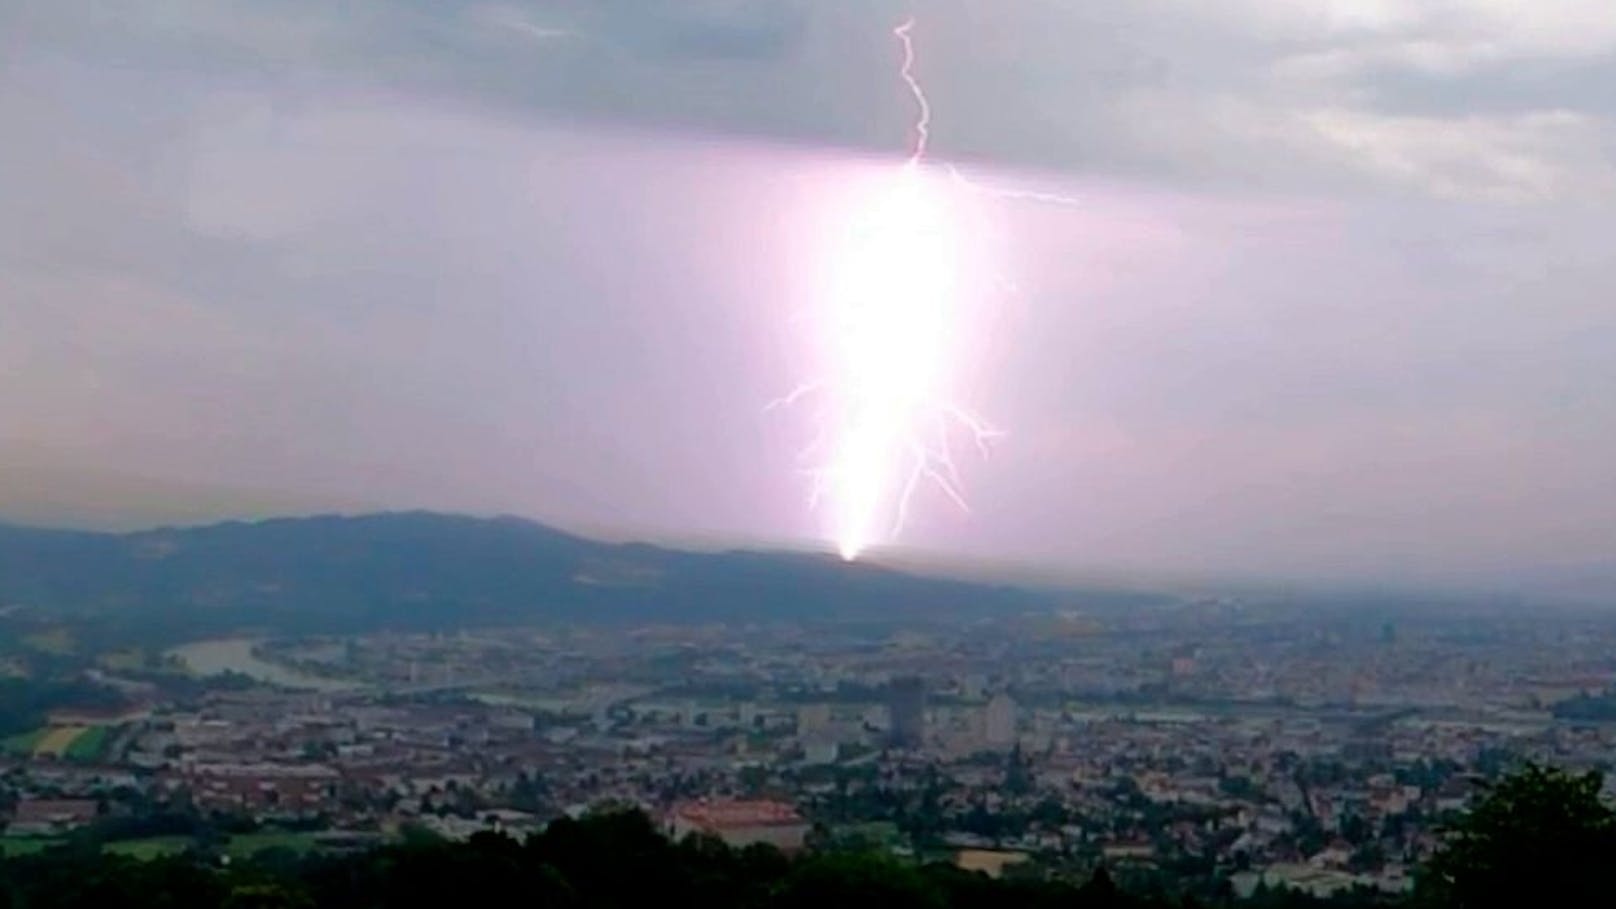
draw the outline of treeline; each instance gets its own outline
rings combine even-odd
[[[828,852],[792,859],[765,845],[733,850],[715,839],[695,837],[673,843],[640,812],[613,812],[555,822],[522,842],[497,833],[483,833],[462,844],[414,836],[403,843],[357,854],[300,856],[287,851],[267,850],[248,862],[222,864],[204,849],[182,856],[144,861],[107,854],[83,844],[0,862],[0,909],[46,909],[117,906],[132,909],[413,909],[417,907],[653,907],[828,909],[871,906],[887,909],[1176,909],[1193,903],[1135,898],[1118,891],[1103,872],[1082,883],[1055,881],[997,881],[944,864],[918,865],[867,852]],[[1262,907],[1323,906],[1330,904],[1272,895]]]
[[[944,864],[916,865],[873,853],[819,852],[792,860],[763,845],[734,850],[711,838],[670,841],[640,812],[615,812],[559,821],[523,841],[488,832],[460,844],[419,837],[372,851],[340,855],[267,850],[250,862],[225,863],[205,847],[179,857],[145,861],[108,855],[84,841],[34,856],[0,861],[0,909],[118,906],[138,909],[400,909],[404,907],[600,907],[699,906],[705,909],[848,909],[869,906],[891,909],[1180,909],[1203,904],[1184,898],[1146,897],[1120,892],[1102,870],[1084,882],[1053,880],[994,880]],[[1225,895],[1209,905],[1272,909],[1396,905],[1412,908],[1596,907],[1616,904],[1605,870],[1616,855],[1616,821],[1601,797],[1602,778],[1530,766],[1492,786],[1471,813],[1448,833],[1447,845],[1423,868],[1414,894],[1398,899],[1366,892],[1323,901],[1295,893],[1262,891],[1243,903]]]
[[[0,678],[0,738],[30,731],[44,724],[51,710],[68,709],[116,709],[125,705],[125,699],[114,689],[81,679],[45,680],[10,678]]]

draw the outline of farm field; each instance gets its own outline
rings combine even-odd
[[[30,755],[34,753],[40,742],[50,731],[49,728],[41,728],[30,732],[22,733],[8,737],[0,741],[0,750],[8,754],[21,755]]]
[[[87,731],[87,727],[77,726],[64,726],[50,728],[38,742],[34,750],[35,756],[47,756],[64,757],[69,749],[79,737]]]
[[[112,726],[56,726],[42,728],[0,740],[0,751],[11,755],[53,757],[76,761],[92,762],[102,757],[112,737]]]
[[[65,747],[64,756],[70,760],[92,762],[102,757],[110,740],[112,731],[110,727],[102,726],[92,726],[85,729]]]

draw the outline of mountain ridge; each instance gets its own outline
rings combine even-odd
[[[698,553],[643,542],[605,543],[513,515],[488,518],[421,511],[241,520],[123,532],[46,529],[0,523],[0,602],[52,614],[146,619],[210,632],[255,625],[279,632],[337,632],[379,628],[420,629],[553,621],[753,621],[907,617],[923,614],[1005,614],[1046,607],[1048,598],[1016,586],[917,574],[864,562],[847,563],[830,554],[740,549]]]

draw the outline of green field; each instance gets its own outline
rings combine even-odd
[[[255,833],[231,836],[225,848],[226,853],[236,859],[247,858],[267,849],[284,848],[300,854],[312,851],[317,845],[317,834],[304,832],[264,831]]]
[[[283,848],[300,854],[315,850],[318,834],[280,831],[264,831],[256,833],[233,835],[222,850],[235,859],[245,859],[265,850]],[[106,852],[145,860],[179,854],[194,845],[195,841],[188,836],[165,836],[112,842],[103,846]]]
[[[231,836],[223,851],[234,859],[243,860],[269,849],[287,849],[302,855],[317,848],[318,834],[309,832],[264,831]],[[143,860],[149,860],[182,854],[196,843],[190,836],[160,836],[104,843],[103,852]],[[34,854],[63,843],[63,839],[46,837],[0,837],[0,856],[13,857]]]
[[[104,726],[94,726],[86,729],[80,734],[65,748],[63,755],[67,759],[86,762],[99,760],[103,756],[111,737],[112,728]]]
[[[41,728],[33,731],[12,736],[0,741],[0,751],[10,754],[23,755],[32,755],[39,744],[51,730],[47,728]]]
[[[7,857],[16,857],[38,853],[53,846],[61,844],[61,840],[47,838],[25,837],[0,837],[0,855]]]
[[[0,740],[0,752],[13,755],[50,755],[76,761],[94,761],[102,758],[110,742],[113,731],[112,727],[94,726],[85,727],[73,726],[46,727],[16,735]]]
[[[166,836],[120,841],[106,844],[103,848],[107,853],[144,860],[148,860],[181,854],[193,845],[192,838],[184,836]]]

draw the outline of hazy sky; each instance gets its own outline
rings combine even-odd
[[[545,0],[506,4],[418,0],[0,0],[0,517],[110,527],[327,508],[418,507],[523,514],[570,526],[776,540],[816,535],[793,457],[808,432],[803,414],[761,411],[813,369],[799,326],[840,205],[901,155],[912,110],[895,76],[894,26],[912,6],[893,0]],[[1530,585],[1616,578],[1616,12],[1606,0],[915,0],[920,67],[935,109],[933,152],[985,183],[1067,193],[1078,206],[984,200],[975,240],[1007,280],[978,303],[972,356],[959,364],[961,395],[1008,433],[989,462],[963,459],[972,515],[923,494],[903,542],[925,549],[1091,570]]]

